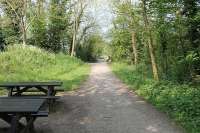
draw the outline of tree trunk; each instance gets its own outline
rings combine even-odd
[[[152,32],[150,28],[147,16],[146,1],[147,0],[142,0],[143,15],[145,26],[145,28],[148,33],[148,44],[149,52],[151,60],[152,68],[154,79],[158,81],[159,79],[157,66],[155,57],[154,52],[153,43]]]
[[[71,52],[71,56],[74,56],[75,47],[76,41],[76,20],[74,20],[74,29],[73,38]]]
[[[152,43],[153,45],[153,41],[152,37],[151,33],[152,34],[150,30],[150,34],[149,37],[150,35],[148,44],[149,50],[149,51],[151,59],[152,66],[153,74],[155,80],[159,80],[158,71],[155,57],[154,53],[154,49]]]
[[[22,29],[23,38],[22,36],[23,39],[21,40],[23,41],[23,45],[26,45],[27,39],[26,27],[23,26]]]
[[[132,45],[134,58],[134,64],[137,65],[138,63],[138,56],[136,44],[136,36],[135,32],[132,32]]]
[[[44,6],[43,8],[44,4],[44,0],[37,0],[37,14],[38,16],[37,17],[41,15],[42,15],[43,11],[42,13]]]
[[[23,8],[22,14],[23,13],[21,21],[22,37],[23,39],[22,38],[23,44],[24,45],[26,45],[27,39],[27,28],[26,30],[27,26],[26,28],[27,18],[26,14],[27,10],[27,0],[22,1],[24,2],[23,5],[24,3]]]
[[[78,5],[75,5],[74,8],[74,19],[73,30],[74,30],[73,34],[73,38],[71,52],[71,56],[74,56],[75,52],[76,39],[77,29],[78,29],[77,26],[78,10],[78,7],[75,7]]]
[[[72,48],[71,55],[72,56],[76,55],[75,54],[75,48],[77,44],[77,34],[80,26],[81,20],[81,19],[83,16],[84,10],[86,7],[86,5],[84,5],[82,0],[80,0],[77,6],[75,4],[74,11],[74,20],[75,18],[74,23],[74,28],[73,39],[72,46],[71,50]]]

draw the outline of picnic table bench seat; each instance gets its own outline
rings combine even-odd
[[[30,95],[32,96],[28,95],[22,95],[24,96],[20,96],[19,98],[26,99],[45,99],[48,106],[48,108],[50,111],[53,107],[53,102],[54,104],[56,100],[60,99],[60,96],[50,96],[38,95],[40,96],[36,95]],[[13,98],[17,97],[19,96],[13,96]]]
[[[49,113],[49,111],[39,111],[39,112],[35,114],[31,114],[32,116],[39,117],[48,117]]]
[[[29,95],[25,96],[27,95],[23,96],[18,97],[20,96],[5,97],[0,97],[0,99],[8,99],[6,98],[13,99],[11,98],[16,99],[16,98],[19,99],[25,99],[23,100],[30,99],[44,99],[47,101],[45,103],[47,104],[45,106],[47,107],[42,106],[45,108],[51,111],[52,111],[52,110],[54,106],[55,101],[61,98],[59,97],[61,96],[50,96],[38,95],[40,96],[37,95],[33,96],[32,94],[31,96]]]
[[[37,95],[30,95],[32,96],[28,95],[22,95],[24,96],[19,96],[21,97],[17,96],[9,97],[9,98],[13,99],[11,98],[16,98],[21,99],[19,98],[24,99],[42,99],[51,100],[55,100],[60,99],[60,96],[51,96]],[[8,97],[0,97],[2,100],[3,98],[7,99]]]
[[[9,97],[5,98],[0,98],[0,118],[2,119],[11,125],[11,128],[10,133],[18,133],[22,131],[24,133],[31,132],[29,131],[34,131],[34,124],[35,120],[39,117],[48,117],[49,112],[44,108],[45,99],[25,99],[17,97],[13,98]],[[25,124],[20,122],[20,118],[21,120],[22,118],[26,118],[26,126]]]
[[[28,92],[42,92],[36,89],[29,89],[25,91]],[[64,89],[62,88],[55,88],[54,91],[59,92],[64,92]],[[13,92],[17,92],[17,89],[14,89]]]
[[[31,116],[38,117],[48,117],[49,113],[49,111],[47,110],[43,110],[42,112],[42,110],[36,113],[30,114],[27,114],[29,115],[24,114],[24,117],[31,115]],[[8,116],[12,116],[14,114],[8,114]]]

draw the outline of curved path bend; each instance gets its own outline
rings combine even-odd
[[[74,92],[65,93],[62,99],[55,105],[56,111],[47,118],[41,118],[36,121],[36,128],[38,133],[183,133],[183,130],[168,118],[165,114],[158,111],[150,104],[146,102],[133,93],[128,91],[127,86],[123,84],[120,80],[113,75],[110,69],[107,64],[103,63],[96,63],[91,65],[92,67],[91,73],[89,79],[82,85],[78,91]]]

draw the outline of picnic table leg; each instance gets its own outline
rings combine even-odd
[[[22,95],[21,94],[20,91],[20,87],[16,87],[17,91],[15,95],[18,96]]]
[[[35,133],[34,122],[36,119],[36,117],[32,117],[28,116],[26,118],[27,124],[25,128],[22,133]]]
[[[2,114],[1,116],[0,114],[0,118],[9,124],[13,123],[12,122],[12,116],[11,116],[7,114]],[[19,129],[23,129],[25,127],[22,123],[18,123],[18,125]]]
[[[19,130],[18,126],[19,124],[19,115],[14,115],[13,117],[12,115],[11,128],[11,133],[20,133],[18,132]]]
[[[14,90],[13,86],[12,88],[8,88],[9,93],[8,91],[8,97],[11,97],[13,92],[13,88]]]
[[[1,114],[0,117],[1,119],[10,124],[12,120],[11,116],[10,116],[7,114]]]
[[[53,86],[48,86],[48,91],[47,96],[53,96],[54,92],[55,91]],[[52,104],[53,106],[54,100],[53,99],[49,99],[48,102],[49,106],[49,110],[53,109],[52,108]]]
[[[50,86],[48,86],[48,91],[47,96],[52,96],[52,95],[54,91],[54,87]]]

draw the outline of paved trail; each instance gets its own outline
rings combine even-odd
[[[133,93],[129,92],[126,86],[115,77],[111,72],[110,68],[104,63],[97,63],[92,65],[92,70],[89,78],[87,82],[80,87],[81,89],[76,92],[67,93],[60,101],[56,106],[56,110],[60,110],[51,114],[49,118],[39,119],[36,122],[36,127],[39,133],[184,133],[181,129],[168,119],[166,115],[157,111],[153,106],[147,103]]]

